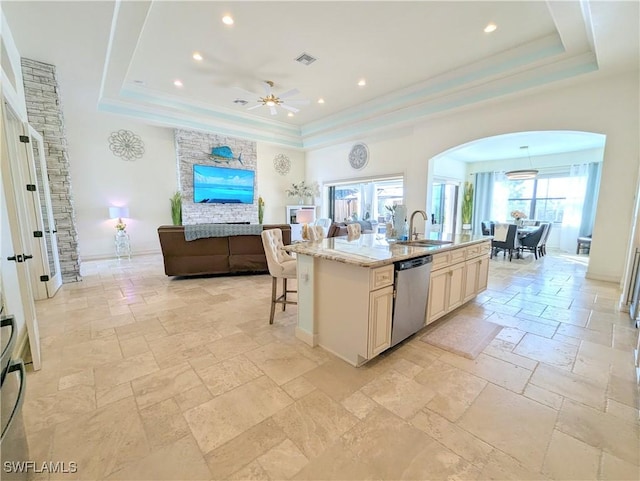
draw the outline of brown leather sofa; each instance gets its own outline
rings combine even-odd
[[[222,237],[212,237],[186,241],[183,226],[162,225],[158,229],[158,233],[164,260],[165,274],[169,276],[184,276],[210,274],[251,273],[268,272],[268,268],[261,237],[257,235],[246,235]],[[291,243],[291,227],[287,224],[264,225],[263,230],[278,228],[282,230],[283,241],[285,245]]]

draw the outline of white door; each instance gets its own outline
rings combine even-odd
[[[31,147],[28,151],[30,159],[30,172],[32,181],[37,188],[37,195],[33,195],[35,218],[37,229],[41,237],[34,237],[34,241],[40,244],[39,249],[41,256],[41,273],[36,280],[42,282],[46,289],[46,294],[49,298],[53,297],[62,284],[62,279],[60,268],[59,252],[57,242],[57,231],[52,208],[43,138],[30,124],[28,128],[31,143]]]
[[[26,325],[33,367],[36,371],[41,368],[41,361],[39,329],[34,302],[34,295],[30,279],[29,264],[32,260],[29,224],[29,214],[26,200],[28,192],[26,186],[23,167],[28,164],[27,152],[20,140],[20,135],[23,135],[22,123],[3,99],[3,116],[1,163],[3,198],[3,203],[6,207],[6,215],[2,223],[2,263],[3,281],[8,294],[10,285],[19,293],[19,298],[11,301],[21,305],[24,318],[22,322],[19,318],[17,323]],[[14,263],[17,276],[17,286],[13,286],[12,269],[7,262]],[[7,309],[14,309],[7,298]],[[15,307],[14,315],[21,310]],[[6,251],[11,246],[13,252]]]

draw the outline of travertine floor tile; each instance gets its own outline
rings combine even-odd
[[[410,423],[430,436],[470,463],[478,467],[482,467],[488,462],[489,456],[493,450],[493,447],[429,409],[426,409],[417,413],[415,417],[410,420]]]
[[[197,445],[192,436],[187,435],[171,444],[156,451],[138,461],[130,463],[124,468],[114,473],[106,479],[110,480],[136,481],[149,480],[211,480],[211,474]]]
[[[406,419],[412,417],[430,401],[434,398],[436,392],[430,388],[404,376],[393,370],[376,378],[363,387],[361,391],[372,399],[400,417]]]
[[[454,422],[460,417],[473,402],[487,384],[486,380],[482,379],[443,362],[435,361],[414,378],[417,381],[436,393],[426,406],[432,411],[437,413]]]
[[[226,443],[207,454],[206,459],[212,475],[212,479],[226,479],[232,474],[240,470],[245,466],[284,441],[286,436],[280,427],[270,417],[262,422],[248,429]]]
[[[294,401],[267,377],[262,376],[239,387],[185,412],[184,415],[195,438],[203,453],[207,453],[223,444],[248,429],[281,410]]]
[[[605,393],[604,389],[600,387],[599,383],[594,382],[587,378],[556,367],[541,363],[534,372],[529,383],[577,401],[587,404],[600,410],[604,410],[605,402]]]
[[[288,479],[302,469],[308,462],[308,460],[292,441],[288,439],[268,451],[268,452],[257,458],[257,460],[260,465],[268,475],[270,479]]]
[[[56,426],[53,443],[52,460],[75,460],[79,468],[76,474],[64,474],[62,479],[77,479],[81,480],[102,479],[131,462],[143,459],[149,452],[149,448],[137,408],[131,397],[106,406],[91,413],[80,416]]]
[[[196,369],[196,371],[213,396],[219,395],[265,374],[242,354],[233,358],[227,359],[203,369]]]
[[[606,452],[638,466],[640,452],[640,441],[638,423],[628,423],[611,414],[605,413],[575,402],[565,399],[557,421],[557,429],[594,447],[601,448]]]
[[[140,411],[141,417],[150,446],[154,450],[162,446],[173,443],[190,434],[189,428],[177,403],[173,399],[169,399],[148,407]]]
[[[576,357],[577,347],[555,340],[542,337],[528,333],[523,338],[513,351],[514,353],[548,364],[564,368],[570,370]]]
[[[481,354],[474,360],[470,360],[447,352],[440,357],[441,361],[459,368],[481,378],[506,388],[517,393],[522,393],[533,371],[487,355]]]
[[[318,456],[340,436],[355,425],[359,421],[342,406],[322,392],[315,390],[273,416],[274,420],[291,440],[299,447],[306,457],[310,459]]]
[[[274,342],[248,352],[245,354],[250,360],[260,367],[260,369],[279,385],[284,384],[301,375],[317,367],[316,363],[300,355],[294,347],[280,343]]]
[[[557,414],[554,410],[536,402],[510,392],[497,386],[489,384],[465,413],[459,421],[458,425],[481,439],[487,443],[512,456],[522,464],[538,471],[541,467],[554,426]]]
[[[614,456],[606,452],[604,452],[602,456],[602,460],[601,479],[607,481],[623,481],[621,480],[637,481],[640,477],[640,466],[628,462]]]
[[[492,321],[505,327],[474,362],[412,338],[356,369],[321,349],[309,347],[295,338],[296,306],[279,311],[275,325],[268,325],[271,278],[267,275],[208,277],[174,279],[164,276],[161,256],[136,256],[126,263],[109,260],[83,263],[84,282],[64,285],[53,299],[38,302],[43,363],[41,372],[29,372],[23,416],[34,460],[76,459],[81,462],[80,479],[280,479],[502,479],[640,479],[636,457],[638,440],[637,393],[632,352],[637,334],[626,314],[615,310],[621,292],[617,285],[584,279],[585,265],[574,261],[575,256],[562,257],[551,254],[535,262],[531,256],[516,262],[490,261],[490,288],[456,312],[461,315]],[[600,458],[599,471],[593,471],[596,452]],[[42,472],[34,481],[51,478]],[[409,416],[407,422],[393,412]]]
[[[164,369],[132,381],[132,386],[138,406],[142,409],[151,405],[198,386],[203,383],[187,362],[168,368]]]
[[[600,450],[586,444],[557,430],[553,432],[542,471],[552,479],[563,480],[580,480],[597,479],[600,459]],[[571,459],[571,463],[566,461]]]

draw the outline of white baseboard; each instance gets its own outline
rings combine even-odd
[[[585,275],[586,279],[603,281],[608,282],[614,283],[619,285],[621,281],[619,276],[611,276],[594,274],[589,272],[588,271]]]
[[[118,259],[114,252],[106,254],[80,255],[81,261],[107,260],[110,259]],[[131,257],[132,259],[137,256],[150,255],[161,255],[162,253],[160,249],[151,249],[153,250],[138,251],[132,252]]]
[[[297,338],[309,345],[309,346],[314,347],[318,345],[317,338],[317,334],[313,334],[306,331],[297,326],[296,326],[295,330],[295,334]]]

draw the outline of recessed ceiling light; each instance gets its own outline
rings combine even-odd
[[[143,86],[145,85],[145,81],[136,79],[136,80],[133,81],[134,84]]]
[[[229,15],[225,15],[224,17],[223,15],[222,22],[226,25],[233,25],[234,23],[234,19]]]
[[[183,82],[180,80],[178,79],[173,82],[174,84],[174,86],[179,87],[183,87]]]
[[[491,22],[484,28],[484,32],[486,33],[490,33],[495,31],[497,29],[497,25]]]
[[[202,61],[203,59],[202,55],[198,52],[194,52],[192,56],[194,60],[198,61]]]
[[[233,101],[236,104],[242,105],[246,105],[248,102],[249,101],[242,99],[238,99],[238,98]]]
[[[364,79],[360,79],[362,80],[359,80],[357,85],[361,87],[366,86],[366,80]]]
[[[286,115],[289,117],[294,117],[294,114],[291,112],[290,112]]]
[[[324,104],[325,102],[323,98],[319,98],[317,102],[320,104]]]

